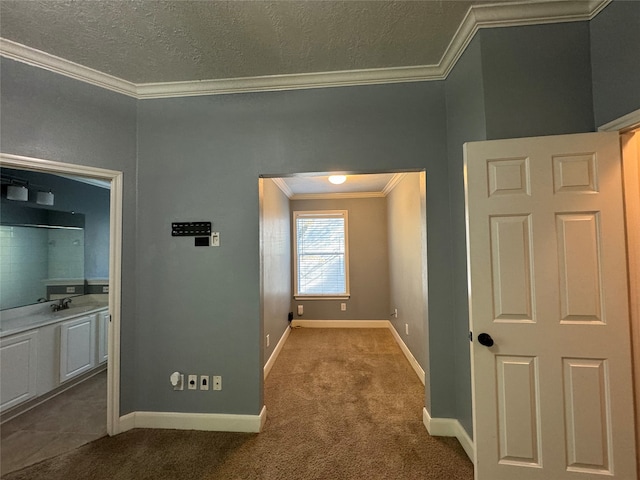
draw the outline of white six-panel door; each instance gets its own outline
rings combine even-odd
[[[576,479],[613,478],[623,480],[636,479],[631,364],[620,147],[617,133],[595,133],[469,143],[465,145],[465,172],[469,281],[472,367],[477,480]],[[490,348],[477,342],[480,333],[487,333],[495,343]]]

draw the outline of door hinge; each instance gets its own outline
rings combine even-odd
[[[473,335],[471,330],[469,333],[469,341],[472,342],[473,340]]]

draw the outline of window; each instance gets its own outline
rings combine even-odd
[[[320,211],[294,212],[294,258],[295,297],[311,297],[324,298],[349,297],[348,264],[347,220],[347,210],[339,211]]]

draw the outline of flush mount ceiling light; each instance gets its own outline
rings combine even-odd
[[[337,185],[341,184],[345,182],[347,177],[343,175],[332,175],[328,177],[329,182],[333,184]]]
[[[24,201],[28,201],[28,190],[25,186],[15,185],[9,185],[7,188],[7,200]]]
[[[50,205],[48,206],[54,205],[54,195],[51,191],[47,192],[42,191],[38,191],[37,196],[36,203],[42,205]]]

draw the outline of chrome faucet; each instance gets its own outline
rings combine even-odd
[[[57,312],[61,310],[67,309],[69,308],[69,304],[73,301],[69,297],[58,300],[58,302],[51,305],[51,308],[53,312]]]

